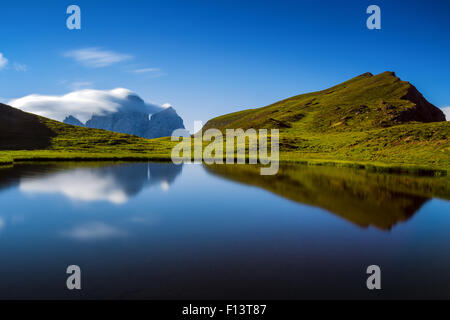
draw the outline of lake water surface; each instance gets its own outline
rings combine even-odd
[[[198,164],[140,163],[50,163],[46,164],[23,164],[0,169],[0,299],[33,298],[197,299],[399,298],[450,298],[450,187],[448,178],[400,176],[329,167],[283,166],[277,176],[260,176],[258,168],[246,165],[207,166]],[[82,291],[69,291],[66,287],[66,267],[73,264],[80,266],[82,271]],[[382,290],[370,291],[366,288],[366,267],[373,264],[380,265],[382,273]]]

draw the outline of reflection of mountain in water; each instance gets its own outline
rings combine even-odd
[[[419,177],[383,174],[345,168],[323,167],[317,167],[294,165],[281,166],[277,176],[261,176],[259,170],[256,166],[244,165],[213,165],[205,167],[208,172],[229,179],[263,188],[286,198],[302,203],[323,208],[349,221],[362,227],[374,226],[381,229],[390,229],[400,221],[406,221],[414,215],[429,198],[436,197],[450,199],[449,179],[445,177],[441,178],[433,177]]]
[[[9,186],[19,184],[20,190],[27,193],[60,193],[74,200],[85,201],[96,201],[101,200],[116,203],[123,203],[140,192],[145,187],[160,185],[165,191],[182,171],[182,165],[177,165],[170,163],[142,163],[108,164],[90,163],[33,165],[18,165],[13,167],[0,169],[0,189]]]
[[[136,195],[146,186],[160,185],[164,190],[173,183],[182,170],[182,165],[177,165],[170,163],[130,163],[121,165],[102,167],[93,169],[89,169],[96,179],[105,180],[112,178],[115,184],[121,188],[125,193],[129,197]]]

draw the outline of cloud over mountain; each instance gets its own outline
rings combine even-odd
[[[154,113],[163,110],[163,107],[153,104],[145,103],[138,95],[127,89],[123,88],[117,88],[109,91],[87,89],[76,91],[60,96],[55,96],[34,94],[9,101],[8,104],[21,110],[60,121],[71,115],[75,117],[84,123],[93,117],[93,115],[103,115],[119,111],[132,110],[150,113]]]
[[[446,120],[449,121],[450,121],[450,106],[446,107],[441,108],[444,113],[446,117]]]

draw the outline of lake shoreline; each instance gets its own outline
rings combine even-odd
[[[373,172],[403,174],[409,174],[421,176],[449,176],[450,169],[435,167],[415,165],[416,164],[406,164],[375,162],[345,160],[312,158],[314,159],[280,159],[279,164],[297,164],[309,166],[327,166],[359,169],[366,170]],[[33,155],[27,157],[26,152],[16,156],[13,155],[2,158],[0,153],[0,167],[5,166],[9,166],[20,163],[41,162],[79,162],[90,161],[139,162],[172,162],[171,156],[163,155],[121,155],[95,154],[65,153],[61,154],[53,153],[49,155],[44,154],[40,155],[33,151]],[[187,158],[183,162],[190,162]]]

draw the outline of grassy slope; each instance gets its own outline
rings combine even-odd
[[[0,151],[0,164],[7,164],[13,161],[30,160],[42,160],[73,159],[78,160],[101,159],[141,159],[164,160],[170,160],[170,153],[174,143],[167,138],[154,139],[150,140],[130,135],[106,131],[107,130],[93,129],[68,125],[42,117],[37,118],[55,134],[51,139],[50,146],[43,150],[16,150]]]
[[[315,164],[329,162],[347,165],[393,166],[410,167],[420,166],[450,170],[450,122],[420,123],[399,121],[403,112],[410,110],[415,106],[413,102],[401,98],[406,95],[411,85],[398,79],[391,73],[385,73],[375,76],[365,74],[329,89],[293,97],[262,108],[246,110],[212,119],[206,124],[205,128],[281,128],[280,159],[288,161],[304,161]],[[14,160],[49,159],[140,159],[169,160],[172,147],[176,144],[168,138],[163,138],[148,140],[129,135],[67,125],[38,116],[40,121],[54,132],[49,145],[45,150],[32,150],[0,151],[0,163],[10,163]]]
[[[205,129],[216,128],[223,130],[230,128],[280,128],[280,143],[281,159],[292,161],[305,160],[311,162],[356,162],[383,165],[419,166],[450,169],[450,122],[439,122],[425,123],[401,120],[415,107],[414,103],[404,98],[413,87],[407,82],[401,81],[392,73],[387,72],[376,76],[365,74],[326,90],[293,97],[262,108],[245,110],[212,119],[205,125]]]

